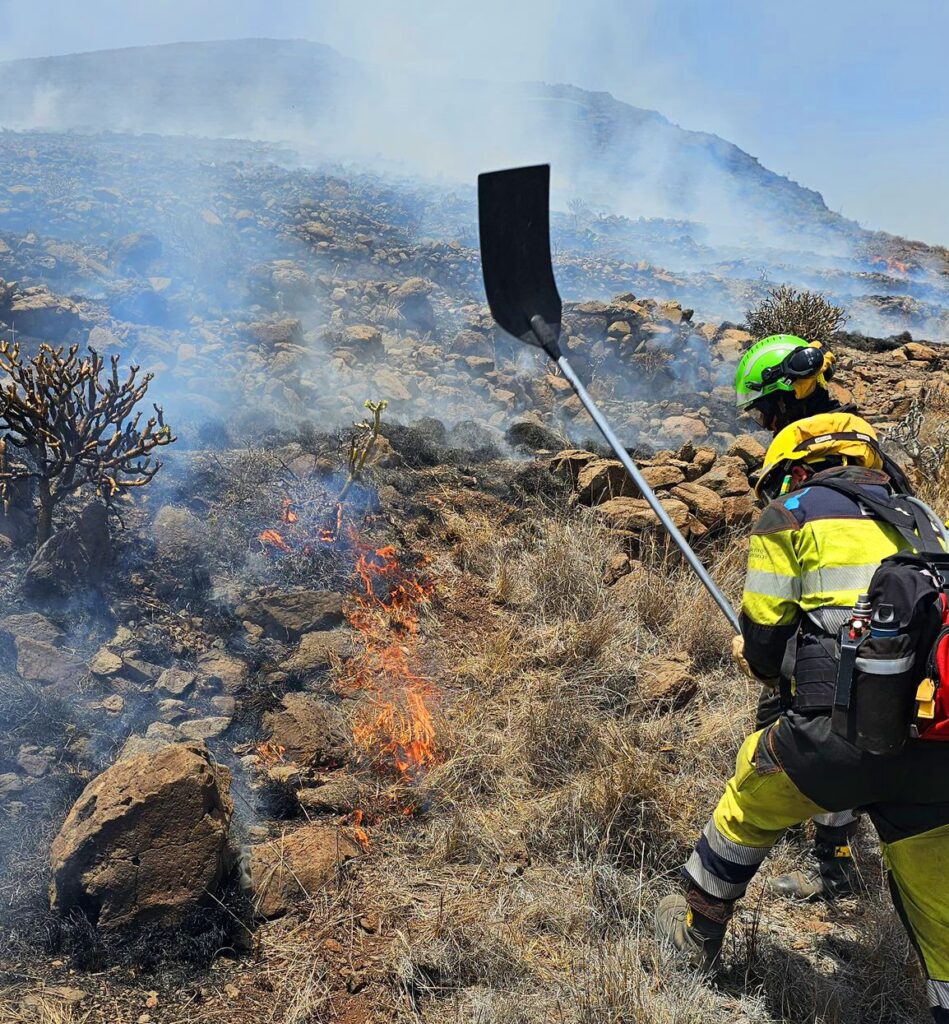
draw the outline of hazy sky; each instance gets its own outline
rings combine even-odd
[[[112,0],[0,0],[0,59],[154,43],[243,37],[304,38],[328,43],[349,56],[483,79],[540,79],[608,91],[625,101],[658,110],[683,127],[717,132],[756,156],[767,166],[821,192],[830,207],[866,224],[949,246],[949,206],[944,169],[949,161],[949,86],[944,51],[949,32],[949,2],[942,0],[545,0],[149,0],[140,3]]]

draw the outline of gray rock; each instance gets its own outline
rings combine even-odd
[[[158,511],[153,524],[153,533],[159,555],[177,563],[203,562],[207,546],[207,526],[187,509],[172,505],[165,505]]]
[[[9,614],[0,619],[0,631],[14,637],[23,637],[55,645],[63,638],[63,631],[46,617],[36,612]]]
[[[59,530],[38,549],[26,572],[23,583],[24,591],[32,596],[43,597],[54,595],[69,596],[77,587],[97,584],[102,578],[112,562],[112,548],[106,507],[99,502],[92,502],[75,520]]]
[[[9,772],[0,774],[0,802],[5,803],[22,792],[23,788],[23,783],[17,774]]]
[[[23,636],[16,638],[17,664],[17,671],[23,679],[43,685],[57,685],[68,688],[76,685],[88,671],[86,665],[73,654],[45,642]]]
[[[222,651],[213,650],[204,653],[198,657],[198,667],[200,674],[204,676],[210,685],[222,687],[227,693],[235,693],[245,686],[249,678],[249,668],[241,659]]]
[[[157,680],[156,687],[176,697],[182,696],[192,688],[197,678],[197,672],[176,668],[170,668],[162,671]]]
[[[241,619],[263,627],[269,635],[279,639],[295,639],[305,633],[332,628],[344,622],[342,594],[324,590],[295,589],[289,590],[278,587],[265,587],[252,593],[236,609],[237,616]]]
[[[214,716],[181,722],[177,726],[179,731],[187,740],[205,740],[217,737],[224,733],[231,723],[231,718],[227,716]]]
[[[183,738],[180,732],[172,725],[160,722],[154,722],[149,725],[144,735],[133,735],[126,740],[116,757],[116,763],[126,761],[139,756],[155,754],[167,746],[181,742]]]

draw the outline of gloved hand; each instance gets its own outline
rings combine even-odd
[[[732,641],[732,655],[734,660],[743,673],[749,678],[754,680],[758,679],[744,655],[744,638],[740,635],[735,635]]]

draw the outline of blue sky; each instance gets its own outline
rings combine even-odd
[[[949,81],[943,52],[949,33],[949,4],[941,0],[730,0],[465,0],[148,0],[144,3],[113,0],[0,0],[0,59],[163,42],[254,36],[305,38],[328,43],[350,56],[469,77],[500,79],[540,79],[606,90],[629,102],[656,109],[684,127],[715,132],[742,146],[769,167],[822,192],[830,207],[871,226],[949,246],[949,204],[944,169],[949,161]]]

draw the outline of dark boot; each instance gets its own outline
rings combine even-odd
[[[815,826],[816,834],[813,850],[814,864],[806,869],[794,871],[771,879],[767,886],[769,893],[787,898],[802,900],[823,899],[830,900],[855,894],[858,890],[859,878],[852,855],[850,844],[858,828],[858,821],[841,827]]]
[[[717,966],[728,922],[734,909],[734,901],[721,901],[709,896],[694,886],[690,886],[686,895],[672,894],[662,899],[657,908],[655,918],[655,932],[660,942],[670,944],[676,951],[684,953],[689,966],[704,972],[713,971]]]

